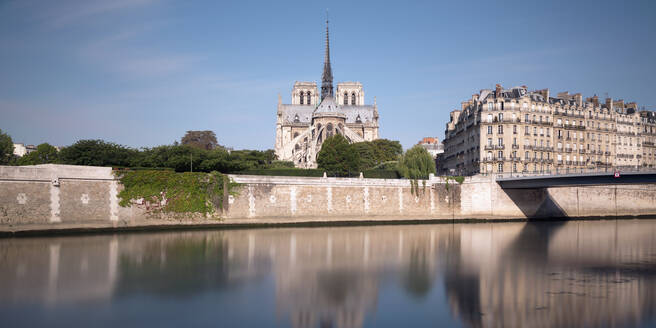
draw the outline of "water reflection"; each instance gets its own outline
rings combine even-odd
[[[205,313],[205,324],[233,319],[242,324],[305,327],[354,327],[395,325],[387,320],[391,315],[408,319],[412,326],[452,324],[477,327],[518,326],[646,326],[654,323],[656,302],[656,220],[588,221],[541,223],[515,223],[327,228],[307,228],[126,234],[78,237],[6,239],[0,241],[0,315],[16,322],[22,308],[34,311],[54,311],[48,322],[58,321],[57,310],[73,304],[82,304],[93,309],[107,303],[113,317],[125,318],[131,304],[148,301],[155,309],[141,309],[140,314],[124,320],[147,320],[158,315],[159,307],[174,301],[179,315],[198,313],[198,300],[224,305],[216,312]],[[274,303],[268,311],[264,305],[268,298]],[[235,302],[242,298],[252,309]]]

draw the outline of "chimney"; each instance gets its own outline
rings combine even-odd
[[[495,98],[499,97],[501,93],[502,89],[502,86],[500,84],[496,84],[495,89]]]

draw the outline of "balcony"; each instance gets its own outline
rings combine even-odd
[[[513,144],[512,147],[512,149],[519,149],[519,145],[517,144]]]

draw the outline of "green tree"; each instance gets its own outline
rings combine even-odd
[[[396,162],[402,154],[402,145],[397,141],[393,141],[385,139],[376,139],[378,140],[355,143],[353,145],[360,157],[361,163],[361,169],[364,170],[373,168],[387,162]]]
[[[435,163],[432,157],[425,148],[418,145],[416,145],[408,150],[402,157],[399,162],[399,171],[403,177],[414,180],[419,179],[427,179],[430,173],[435,173]]]
[[[139,156],[139,151],[117,144],[100,140],[80,140],[70,146],[63,148],[59,154],[59,161],[64,164],[98,166],[119,166],[126,167],[131,166],[132,162]]]
[[[399,141],[394,141],[386,139],[377,139],[372,141],[373,148],[375,152],[375,157],[377,162],[376,165],[386,162],[398,160],[403,153],[402,147]]]
[[[356,149],[342,136],[338,134],[328,138],[324,141],[317,156],[318,167],[325,170],[329,175],[346,176],[357,174],[360,168],[360,158]]]
[[[30,153],[25,155],[17,160],[17,165],[35,165],[42,164],[55,163],[58,159],[58,150],[53,146],[47,143],[43,143],[38,145],[36,150]]]
[[[5,133],[0,129],[0,165],[4,165],[9,164],[13,156],[14,147],[12,139],[9,135]]]
[[[181,144],[201,149],[208,150],[216,149],[219,145],[215,133],[212,131],[206,130],[204,131],[187,131],[185,135],[181,140]]]

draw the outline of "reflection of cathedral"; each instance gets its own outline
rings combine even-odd
[[[279,160],[293,161],[297,167],[310,168],[316,167],[316,156],[321,147],[323,140],[335,134],[341,134],[351,142],[371,141],[378,138],[378,114],[376,102],[372,105],[365,105],[363,88],[360,82],[347,82],[337,83],[336,96],[333,92],[333,81],[330,57],[328,27],[326,27],[326,47],[320,97],[318,95],[317,84],[313,82],[296,82],[292,89],[292,104],[283,104],[280,96],[278,102],[275,150]]]

